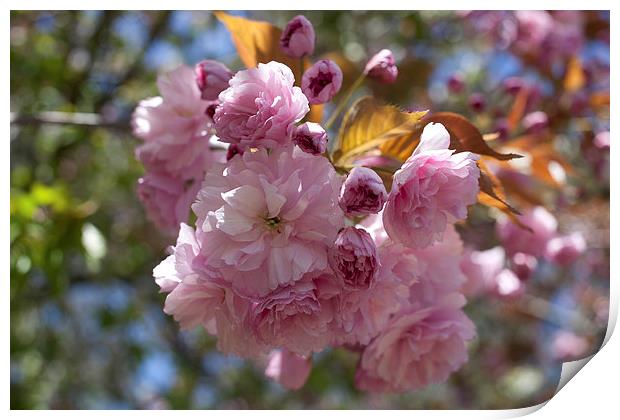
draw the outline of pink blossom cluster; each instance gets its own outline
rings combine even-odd
[[[162,292],[167,294],[164,310],[185,329],[201,326],[217,338],[217,348],[224,353],[255,359],[269,358],[266,375],[292,390],[301,387],[311,372],[312,354],[336,345],[361,353],[355,381],[360,389],[375,392],[405,392],[445,380],[468,360],[467,345],[475,336],[475,327],[462,309],[466,302],[461,290],[467,279],[460,266],[464,246],[454,225],[467,217],[468,207],[477,201],[479,171],[475,154],[450,150],[450,133],[440,124],[427,124],[416,149],[395,174],[389,194],[378,174],[371,168],[361,166],[337,171],[327,153],[327,132],[317,123],[304,122],[310,104],[329,102],[341,87],[342,74],[335,63],[322,59],[305,71],[302,80],[296,81],[290,67],[274,61],[233,73],[220,63],[204,61],[193,70],[183,67],[159,83],[163,99],[142,102],[135,114],[136,133],[146,142],[138,148],[138,157],[150,173],[182,178],[187,201],[172,209],[182,198],[172,186],[144,201],[150,214],[158,214],[167,227],[178,226],[178,237],[170,255],[154,269],[153,275]],[[305,17],[294,17],[282,34],[281,49],[295,58],[312,54],[315,34]],[[391,83],[397,73],[391,52],[384,50],[367,64],[365,75]],[[212,135],[229,146],[226,161],[216,159],[208,143]],[[192,224],[187,223],[187,202],[196,218]],[[152,150],[153,160],[146,160],[145,150]]]
[[[501,245],[482,251],[467,249],[461,261],[461,267],[467,278],[462,290],[468,297],[484,294],[490,294],[503,299],[516,299],[525,293],[525,285],[537,268],[541,259],[560,266],[567,267],[574,263],[584,252],[586,248],[585,238],[579,231],[564,235],[559,234],[557,230],[558,224],[556,218],[543,207],[537,206],[516,217],[516,221],[504,216],[497,222],[496,229]]]
[[[584,43],[585,35],[585,24],[583,14],[578,11],[517,10],[519,11],[480,11],[462,12],[461,14],[473,23],[477,30],[487,34],[494,39],[500,48],[509,48],[517,52],[534,56],[546,63],[551,63],[555,60],[568,57],[581,49]]]

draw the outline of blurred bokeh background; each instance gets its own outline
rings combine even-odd
[[[545,112],[549,139],[542,154],[547,163],[533,194],[552,210],[564,232],[580,231],[586,238],[589,248],[573,266],[561,268],[543,262],[527,285],[525,294],[516,300],[487,296],[471,301],[466,310],[478,326],[478,338],[471,345],[470,362],[447,382],[416,393],[390,396],[368,395],[354,390],[353,379],[357,356],[340,349],[315,355],[312,375],[302,391],[289,392],[263,378],[261,365],[217,353],[213,340],[203,330],[180,332],[177,324],[162,312],[163,300],[150,274],[174,239],[162,236],[147,219],[134,191],[142,169],[132,153],[139,141],[132,136],[128,120],[138,100],[157,94],[156,75],[184,63],[191,65],[205,58],[221,60],[235,70],[242,67],[228,31],[210,12],[18,11],[11,12],[11,134],[11,259],[11,409],[198,408],[518,408],[542,402],[554,394],[563,361],[579,358],[598,350],[607,326],[609,273],[609,12],[551,12],[554,36],[537,51],[518,36],[514,12],[304,12],[317,29],[317,56],[328,55],[342,66],[346,84],[353,81],[369,56],[385,46],[394,50],[400,72],[397,85],[368,85],[365,89],[387,101],[408,108],[459,112],[469,117],[486,133],[499,131],[502,142],[529,128],[524,121],[515,132],[507,133],[505,127],[513,102],[510,81],[533,87],[525,112]],[[460,229],[467,242],[483,250],[497,243],[486,208],[474,209],[470,223]],[[298,11],[251,12],[232,13],[282,26]],[[519,205],[533,205],[532,196],[510,197]],[[561,173],[550,161],[561,161]]]

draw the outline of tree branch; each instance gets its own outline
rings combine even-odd
[[[30,114],[10,113],[10,123],[13,125],[29,125],[33,126],[48,125],[66,125],[110,129],[120,131],[126,133],[131,131],[130,126],[128,121],[106,121],[100,114],[92,113],[71,113],[52,111],[46,111],[34,114]]]

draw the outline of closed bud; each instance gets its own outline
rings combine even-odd
[[[336,275],[342,282],[345,288],[351,290],[362,290],[369,289],[374,282],[375,275],[379,266],[376,247],[370,234],[363,229],[353,227],[349,226],[341,230],[329,255],[330,264]]]
[[[323,154],[327,148],[327,143],[328,139],[325,130],[318,123],[307,122],[297,127],[296,128],[292,136],[293,142],[305,152],[315,155]]]
[[[548,127],[549,122],[548,117],[546,113],[541,111],[538,111],[527,114],[523,119],[522,122],[523,127],[528,134],[534,134],[539,133]]]
[[[280,40],[280,48],[289,56],[295,58],[299,58],[313,53],[315,45],[315,32],[313,26],[309,20],[302,15],[298,15],[289,21],[282,33]]]
[[[369,77],[385,83],[393,83],[396,79],[398,75],[398,70],[392,53],[393,52],[387,49],[383,49],[371,58],[366,65],[364,73]]]
[[[578,232],[575,232],[566,236],[561,236],[554,238],[548,242],[545,252],[545,257],[550,261],[563,266],[569,265],[575,261],[586,249],[586,243],[582,234]]]
[[[457,94],[462,92],[465,86],[465,84],[463,78],[460,74],[453,74],[448,80],[447,82],[447,86],[450,93],[452,93]]]
[[[537,266],[537,260],[535,256],[519,252],[512,256],[511,261],[512,270],[517,276],[521,281],[525,281],[529,279],[531,275]]]
[[[525,83],[523,79],[519,77],[509,77],[502,82],[502,85],[504,92],[510,95],[516,95],[525,87]]]
[[[317,62],[303,74],[301,87],[310,104],[320,104],[328,102],[337,94],[341,87],[343,78],[342,71],[334,61],[324,59]]]
[[[195,66],[196,83],[201,93],[202,100],[217,100],[219,94],[228,87],[228,81],[232,78],[233,74],[225,65],[217,61],[209,60],[203,60]]]
[[[379,213],[387,199],[387,192],[381,179],[373,169],[362,167],[356,167],[352,169],[342,187],[339,199],[339,204],[343,211],[349,216],[360,216]]]
[[[470,95],[469,100],[469,104],[473,111],[476,112],[483,112],[486,106],[486,102],[485,99],[483,95],[479,93],[474,93]]]

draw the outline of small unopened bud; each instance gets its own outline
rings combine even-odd
[[[303,75],[301,87],[310,104],[320,104],[328,102],[332,99],[341,88],[343,77],[342,72],[336,63],[330,60],[323,59],[317,62],[308,69]]]
[[[383,49],[371,58],[366,65],[364,72],[368,77],[375,79],[384,83],[393,83],[396,79],[398,75],[398,69],[395,63],[392,51],[387,49]]]
[[[448,79],[447,84],[447,86],[450,93],[457,94],[462,92],[465,86],[465,84],[463,78],[460,74],[454,74]]]
[[[315,155],[323,154],[327,148],[327,143],[328,139],[325,130],[318,123],[307,122],[297,127],[296,128],[292,136],[292,141],[305,152]]]
[[[586,249],[586,243],[582,234],[578,232],[575,232],[569,235],[557,237],[548,242],[545,252],[545,256],[548,260],[560,265],[566,266],[574,262]]]
[[[512,256],[511,261],[511,266],[513,271],[521,281],[527,281],[536,268],[537,266],[537,258],[531,255],[519,252]]]
[[[283,31],[280,40],[280,48],[289,56],[295,58],[299,58],[313,53],[315,45],[315,32],[313,26],[309,20],[302,15],[298,15],[290,20]]]
[[[470,95],[469,100],[469,104],[473,111],[478,112],[478,113],[484,111],[485,107],[486,107],[486,103],[485,99],[483,95],[479,93],[474,93]]]
[[[510,95],[516,95],[525,87],[525,83],[523,79],[519,77],[509,77],[502,82],[502,85],[504,92]]]
[[[217,61],[211,60],[203,60],[195,66],[196,82],[201,94],[202,99],[209,100],[216,100],[219,94],[228,87],[228,81],[232,78],[233,74],[225,65]]]
[[[522,123],[524,129],[527,133],[532,134],[538,133],[542,131],[547,128],[549,123],[547,114],[541,111],[537,111],[528,114],[523,118]]]
[[[355,167],[350,172],[342,187],[339,199],[339,204],[343,211],[349,216],[361,216],[371,214],[379,213],[387,199],[387,192],[381,179],[373,169],[362,167]]]
[[[329,258],[330,264],[336,275],[342,282],[345,288],[351,290],[366,290],[370,288],[374,282],[375,276],[379,266],[376,246],[370,234],[363,229],[350,226],[344,228],[339,232],[334,245],[330,251]]]

